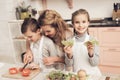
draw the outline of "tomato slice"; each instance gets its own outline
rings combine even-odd
[[[22,72],[23,70],[23,68],[20,67],[19,70],[19,72]],[[30,68],[25,68],[25,69],[29,69],[30,71]]]
[[[22,76],[26,77],[30,75],[30,69],[26,69],[28,68],[24,69],[23,68],[22,75]]]
[[[23,68],[19,68],[19,72],[22,72],[23,70]]]
[[[13,67],[14,68],[10,68],[9,71],[10,74],[17,74],[18,72],[17,68]]]

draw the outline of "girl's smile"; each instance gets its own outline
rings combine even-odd
[[[75,29],[78,34],[80,34],[80,35],[85,33],[86,32],[89,25],[88,16],[87,18],[86,14],[78,14],[80,15],[76,15],[74,18],[74,20],[73,24]]]

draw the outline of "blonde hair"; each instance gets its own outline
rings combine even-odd
[[[62,18],[59,13],[54,10],[44,10],[40,15],[39,19],[38,20],[39,25],[42,26],[46,25],[50,25],[56,30],[56,34],[54,38],[52,39],[55,43],[56,44],[60,47],[64,47],[63,46],[61,43],[61,41],[66,39],[66,31],[70,31],[68,28],[68,26],[64,20]]]

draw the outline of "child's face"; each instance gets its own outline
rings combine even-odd
[[[56,34],[56,32],[55,28],[54,28],[49,25],[44,25],[46,26],[42,26],[42,31],[44,32],[45,36],[47,36],[51,38],[54,38]]]
[[[40,36],[40,30],[39,28],[36,32],[32,32],[29,28],[26,33],[24,33],[25,36],[27,40],[29,40],[31,42],[37,42],[40,38],[41,34]]]
[[[76,15],[73,20],[74,20],[73,23],[73,25],[75,29],[78,34],[85,34],[83,33],[87,32],[87,27],[88,29],[89,23],[88,18],[86,14],[78,14],[80,15]]]

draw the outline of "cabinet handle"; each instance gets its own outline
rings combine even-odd
[[[116,49],[107,49],[110,51],[116,51]]]
[[[111,28],[109,29],[106,30],[112,31],[116,31],[116,29]]]

